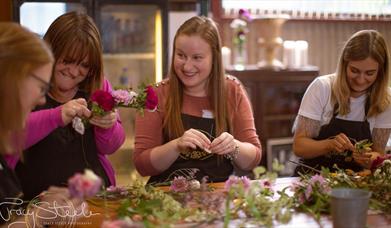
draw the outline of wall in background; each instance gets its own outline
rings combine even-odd
[[[384,21],[339,21],[305,20],[292,20],[286,22],[283,26],[281,36],[283,40],[307,40],[309,44],[308,61],[310,65],[318,66],[321,74],[327,74],[335,71],[340,51],[342,48],[345,41],[356,31],[364,29],[374,29],[379,31],[386,38],[389,49],[391,46],[391,23]],[[260,51],[257,45],[257,38],[254,31],[258,29],[252,24],[250,22],[248,37],[248,56],[249,64],[255,64],[259,61],[258,56]],[[224,45],[230,47],[232,46],[232,33],[229,25],[232,20],[223,20],[219,22]],[[279,53],[279,59],[282,60],[281,55],[282,51],[280,48]]]
[[[0,21],[12,21],[12,0],[1,0],[0,3]]]

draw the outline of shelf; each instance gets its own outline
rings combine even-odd
[[[108,60],[116,60],[120,59],[135,60],[154,60],[155,58],[155,53],[126,53],[112,54],[106,53],[108,54],[103,54],[103,59]]]

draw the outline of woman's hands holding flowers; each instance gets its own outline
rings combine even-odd
[[[329,151],[334,152],[342,153],[346,150],[355,151],[355,148],[348,137],[343,133],[341,133],[329,139]]]
[[[377,159],[377,158],[382,156],[382,154],[378,152],[371,151],[362,153],[355,151],[353,154],[354,161],[363,167],[367,169],[370,169],[372,165],[372,162]]]
[[[73,119],[75,117],[85,118],[89,118],[91,116],[91,112],[87,107],[87,102],[84,98],[81,98],[77,99],[71,100],[66,103],[62,105],[61,111],[61,115],[64,125],[66,125],[70,123]]]
[[[94,125],[104,129],[108,129],[112,127],[113,127],[117,120],[117,110],[115,110],[113,111],[108,113],[102,116],[98,115],[93,115],[91,119],[89,119],[89,122]]]
[[[186,131],[185,131],[183,135],[179,138],[177,140],[177,146],[180,152],[185,151],[189,148],[194,149],[198,147],[205,150],[209,151],[210,145],[211,143],[209,139],[203,133],[198,130],[194,129],[190,129]]]

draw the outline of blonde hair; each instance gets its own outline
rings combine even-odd
[[[22,113],[22,109],[20,93],[21,85],[31,72],[44,65],[53,62],[53,57],[47,44],[35,34],[15,23],[5,22],[0,22],[0,103],[0,153],[3,153],[10,148],[10,136],[11,132],[15,132],[23,129],[26,113]]]
[[[183,85],[176,74],[174,68],[174,62],[176,47],[176,41],[178,37],[183,35],[190,36],[199,36],[209,44],[212,52],[212,67],[208,83],[208,97],[214,112],[216,128],[216,134],[218,135],[225,131],[230,131],[229,116],[227,112],[226,88],[224,71],[222,67],[221,46],[221,39],[216,25],[211,19],[201,16],[195,16],[183,23],[175,34],[173,48],[174,52],[172,56],[169,77],[169,84],[170,88],[165,106],[164,128],[170,139],[179,138],[184,132],[184,128],[181,117],[181,112],[183,97]]]
[[[79,64],[88,56],[89,71],[85,80],[79,84],[79,89],[90,94],[94,91],[101,88],[101,85],[103,81],[103,69],[102,50],[101,37],[99,31],[91,17],[90,17],[84,13],[78,12],[69,12],[58,17],[50,26],[43,38],[51,45],[56,62],[62,58],[67,58]]]
[[[346,43],[341,54],[337,68],[336,76],[334,79],[332,89],[332,99],[333,103],[338,104],[339,109],[337,110],[341,116],[350,113],[350,105],[349,101],[350,95],[350,90],[347,79],[347,66],[350,61],[359,61],[370,57],[380,64],[377,77],[375,82],[368,90],[370,106],[368,113],[368,117],[374,116],[386,110],[386,109],[390,104],[390,99],[388,91],[388,86],[390,77],[389,72],[389,52],[384,37],[378,32],[374,30],[363,30],[354,34]]]

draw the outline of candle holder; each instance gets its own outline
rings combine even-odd
[[[284,66],[280,60],[276,59],[277,50],[282,46],[283,41],[281,37],[280,37],[282,25],[289,19],[289,15],[265,15],[257,18],[254,18],[252,22],[255,24],[257,33],[258,40],[259,50],[264,51],[265,55],[265,59],[258,62],[257,64],[259,68],[268,68],[276,70],[284,68]]]

